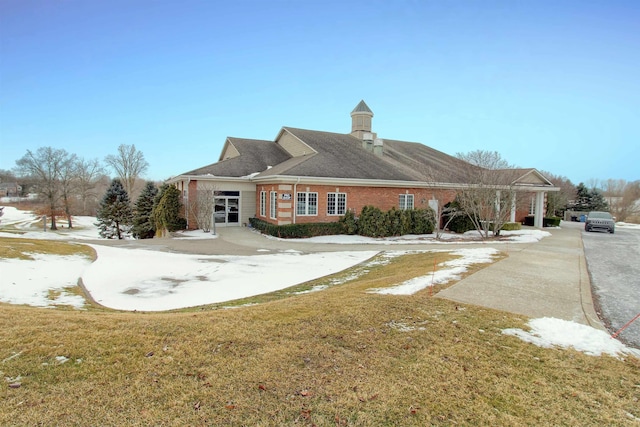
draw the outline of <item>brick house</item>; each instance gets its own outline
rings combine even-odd
[[[297,223],[337,221],[348,209],[358,215],[364,206],[373,205],[383,210],[433,207],[453,201],[457,190],[474,184],[468,182],[468,170],[475,167],[468,163],[419,143],[379,138],[372,130],[373,113],[362,100],[351,113],[352,123],[351,133],[343,134],[286,127],[281,128],[274,141],[227,137],[218,162],[176,176],[168,180],[183,192],[185,207],[195,198],[199,189],[214,188],[216,194],[214,215],[217,226],[246,225],[251,216],[279,225]],[[518,192],[518,203],[512,207],[511,221],[522,221],[526,215],[535,215],[535,226],[542,227],[546,192],[558,189],[535,169],[513,169],[504,188]],[[192,215],[187,215],[189,228],[197,227]]]

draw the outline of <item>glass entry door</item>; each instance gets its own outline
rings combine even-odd
[[[214,205],[214,221],[216,225],[239,225],[239,192],[227,191],[228,192],[221,191],[216,194]]]

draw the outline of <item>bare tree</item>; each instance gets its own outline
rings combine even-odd
[[[59,175],[59,183],[60,193],[64,210],[68,221],[68,227],[73,229],[71,210],[72,198],[75,194],[76,177],[78,160],[75,154],[71,154],[61,163]]]
[[[490,230],[494,236],[499,235],[500,229],[509,219],[511,211],[516,202],[516,194],[514,183],[518,176],[517,171],[495,151],[476,150],[468,153],[456,153],[459,159],[466,161],[469,165],[465,172],[465,187],[457,191],[457,199],[461,208],[469,217],[477,230],[483,238],[488,238]]]
[[[61,193],[60,177],[65,164],[69,161],[70,156],[64,149],[55,149],[51,147],[41,147],[34,153],[30,150],[20,159],[16,161],[17,169],[21,174],[32,176],[35,180],[38,187],[38,191],[46,200],[48,207],[48,212],[51,218],[51,230],[57,230],[55,218]]]
[[[91,160],[79,159],[76,166],[76,178],[77,182],[76,189],[78,196],[82,204],[82,213],[85,215],[90,214],[89,207],[89,203],[92,202],[93,210],[98,200],[98,193],[96,187],[100,179],[104,174],[104,170],[100,162],[96,159]]]
[[[439,178],[438,172],[433,167],[426,167],[424,175],[427,179],[426,183],[432,183],[432,197],[428,202],[429,207],[433,210],[434,220],[434,232],[437,240],[441,239],[444,230],[446,230],[452,220],[457,217],[460,213],[459,211],[450,207],[447,207],[448,202],[451,201],[451,190],[445,190],[437,187],[435,183],[437,183]]]
[[[205,232],[210,232],[213,226],[213,222],[214,206],[217,189],[215,184],[207,182],[198,182],[197,193],[194,197],[190,194],[188,205],[187,207],[191,216],[195,218],[197,226]]]
[[[640,222],[640,179],[632,182],[627,183],[623,191],[623,220],[627,221],[631,220],[637,223]]]
[[[562,212],[565,211],[570,201],[575,200],[576,196],[576,186],[566,177],[553,174],[549,172],[544,171],[540,172],[555,185],[554,186],[559,187],[561,191],[555,192],[547,192],[547,203],[546,216],[562,216]]]
[[[106,155],[105,162],[112,167],[119,177],[129,197],[133,197],[133,192],[136,180],[140,176],[145,173],[149,166],[141,151],[136,150],[135,145],[129,145],[123,144],[118,147],[118,155]]]
[[[640,198],[640,181],[631,182],[621,179],[609,179],[603,182],[603,195],[608,203],[611,214],[619,221],[625,221],[629,216],[638,215],[637,203]]]

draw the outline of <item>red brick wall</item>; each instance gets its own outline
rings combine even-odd
[[[188,198],[183,200],[185,212],[185,218],[187,218],[188,225],[188,229],[193,230],[198,228],[197,222],[195,218],[194,212],[188,208],[188,204],[192,201],[197,200],[197,180],[191,180],[188,184],[187,195],[188,193]]]
[[[296,189],[286,190],[279,190],[278,185],[258,185],[256,189],[256,203],[257,209],[256,216],[261,219],[273,223],[278,223],[269,217],[270,207],[270,200],[269,195],[270,191],[278,191],[278,220],[293,222],[299,223],[322,222],[328,222],[337,221],[342,215],[327,215],[327,192],[346,193],[346,208],[354,212],[358,216],[365,205],[373,205],[386,212],[393,207],[399,208],[399,194],[414,194],[414,208],[429,208],[429,202],[434,196],[443,205],[453,200],[455,196],[455,192],[451,190],[441,190],[425,188],[396,188],[374,187],[340,186],[298,184]],[[296,192],[318,192],[318,214],[313,216],[295,215],[296,197]],[[261,191],[267,191],[266,217],[259,216],[260,196]],[[281,200],[282,193],[292,194],[292,201]],[[283,206],[289,204],[289,208]],[[286,216],[281,215],[283,212]]]

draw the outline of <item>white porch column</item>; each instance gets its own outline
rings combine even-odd
[[[535,206],[534,219],[534,226],[537,228],[543,228],[544,208],[544,200],[545,192],[541,191],[536,192]]]
[[[516,218],[516,195],[512,193],[512,199],[510,215],[510,222],[515,222]]]

